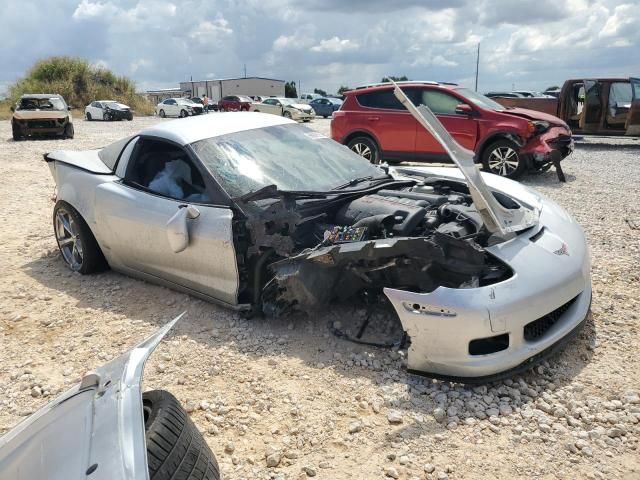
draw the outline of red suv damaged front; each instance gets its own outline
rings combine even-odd
[[[492,100],[471,90],[454,85],[431,82],[403,82],[401,88],[415,105],[428,105],[440,121],[460,144],[476,153],[476,163],[482,163],[487,171],[511,178],[517,178],[529,169],[543,170],[569,155],[573,149],[570,129],[563,121],[554,116],[531,110],[504,107]],[[449,158],[438,141],[417,122],[393,94],[393,86],[388,83],[356,89],[345,93],[345,100],[339,111],[334,112],[331,124],[331,135],[333,139],[346,145],[376,164],[380,161],[431,161],[450,162]]]

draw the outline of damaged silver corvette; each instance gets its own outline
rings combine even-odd
[[[576,333],[585,321],[591,299],[589,253],[581,227],[559,206],[523,185],[489,174],[481,174],[473,162],[473,154],[456,143],[426,106],[415,107],[398,88],[396,94],[418,121],[440,141],[459,168],[377,167],[324,136],[284,118],[261,114],[222,114],[162,123],[100,150],[80,152],[59,151],[45,155],[58,186],[53,228],[63,257],[71,268],[85,274],[107,265],[124,273],[164,284],[249,313],[278,315],[321,308],[329,303],[384,295],[392,304],[407,335],[409,370],[466,381],[487,381],[526,367]]]

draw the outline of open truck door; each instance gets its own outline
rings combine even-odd
[[[596,80],[584,80],[584,100],[582,111],[580,115],[579,126],[584,133],[597,133],[601,128],[604,112],[602,102],[602,84]]]
[[[632,100],[625,126],[626,131],[624,135],[636,136],[640,136],[640,78],[630,78],[632,90]]]

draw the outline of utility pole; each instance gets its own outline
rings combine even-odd
[[[476,70],[475,79],[475,90],[477,93],[478,89],[478,85],[479,65],[480,47],[480,43],[479,41],[477,48]]]

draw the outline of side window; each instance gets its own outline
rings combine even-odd
[[[274,100],[270,99],[266,99],[262,102],[265,104],[269,105],[273,105],[275,104]]]
[[[97,107],[97,102],[93,101],[95,102],[91,102],[90,106],[93,107]]]
[[[378,90],[357,95],[357,102],[364,107],[384,109],[401,110],[406,110],[405,108],[395,96],[392,89]]]
[[[463,102],[456,97],[445,92],[433,89],[422,89],[420,94],[419,103],[426,105],[436,114],[456,114],[455,107]]]
[[[126,170],[125,182],[134,187],[140,187],[153,193],[175,200],[181,200],[199,203],[206,203],[211,201],[206,189],[204,180],[201,174],[183,149],[168,143],[156,140],[141,139],[138,144]]]

